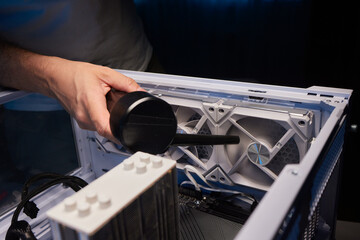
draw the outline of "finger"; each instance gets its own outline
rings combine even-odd
[[[114,142],[119,144],[120,143],[113,135],[111,131],[110,124],[110,115],[108,110],[107,109],[106,103],[105,96],[99,95],[95,95],[97,96],[93,96],[88,99],[88,111],[89,117],[93,124],[97,132],[102,136]]]
[[[135,80],[120,73],[112,69],[109,69],[107,77],[107,79],[106,79],[108,84],[117,90],[125,92],[140,91],[144,91],[136,82]]]

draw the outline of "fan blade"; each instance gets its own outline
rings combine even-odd
[[[178,107],[175,112],[175,115],[177,119],[178,123],[188,122],[191,117],[195,114],[197,113],[195,112],[191,108],[183,107]]]

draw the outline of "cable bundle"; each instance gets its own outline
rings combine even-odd
[[[72,188],[74,191],[78,191],[87,185],[88,183],[82,179],[78,177],[74,176],[67,176],[54,173],[42,173],[34,176],[27,180],[23,187],[21,196],[21,200],[14,212],[11,223],[6,235],[6,240],[37,240],[32,232],[30,226],[25,220],[18,221],[19,215],[22,209],[24,209],[24,213],[32,219],[36,218],[39,210],[35,203],[30,200],[37,195],[49,188],[58,184],[63,184],[68,187]],[[48,179],[50,180],[38,187],[35,187],[33,190],[29,191],[30,186],[34,183],[38,181],[44,179]]]

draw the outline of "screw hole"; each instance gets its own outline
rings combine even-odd
[[[209,110],[211,112],[215,111],[214,110],[214,108],[210,107]]]
[[[302,120],[298,122],[298,125],[301,126],[305,126],[305,121]]]

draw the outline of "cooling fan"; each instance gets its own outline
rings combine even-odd
[[[259,109],[250,107],[229,106],[220,101],[216,103],[202,103],[201,107],[195,104],[188,106],[172,105],[178,120],[178,132],[185,134],[195,133],[204,134],[219,134],[238,135],[241,139],[239,144],[235,145],[216,146],[172,147],[165,155],[170,158],[177,161],[180,169],[189,164],[196,167],[206,179],[231,185],[236,184],[244,185],[266,190],[277,177],[286,164],[299,163],[308,149],[313,131],[312,113],[308,111],[295,111],[287,110]]]
[[[226,151],[230,160],[234,165],[228,173],[230,175],[238,174],[249,181],[256,182],[266,186],[271,184],[272,180],[276,179],[279,174],[286,164],[292,164],[299,163],[303,156],[307,148],[307,138],[304,139],[298,136],[296,130],[285,121],[278,121],[271,119],[266,119],[262,118],[237,116],[238,120],[231,119],[233,125],[228,131],[229,134],[236,134],[240,136],[242,142],[237,146],[226,146]]]
[[[197,134],[211,135],[212,133],[209,126],[207,122],[207,118],[201,110],[196,111],[196,110],[188,107],[176,106],[172,106],[176,117],[178,122],[178,128],[177,132],[183,134]],[[213,146],[209,145],[198,145],[200,146],[179,147],[170,147],[166,154],[169,157],[174,160],[177,160],[178,163],[184,163],[188,162],[195,166],[200,167],[206,170],[205,164],[210,158],[212,154],[213,150]]]

